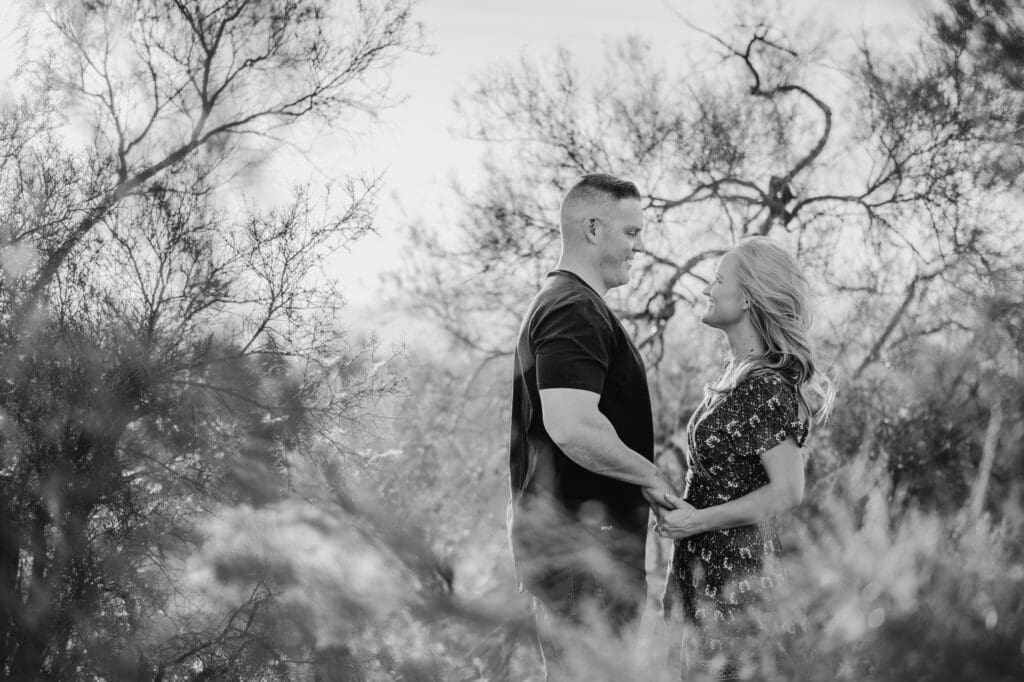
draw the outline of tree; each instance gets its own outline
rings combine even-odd
[[[437,416],[421,462],[430,473],[465,456],[484,473],[477,486],[497,490],[504,475],[504,431],[494,426],[496,407],[509,400],[500,383],[524,307],[557,256],[557,203],[562,190],[579,173],[607,170],[636,180],[646,197],[648,259],[635,265],[631,288],[610,297],[651,361],[659,455],[682,453],[683,427],[716,360],[687,314],[717,253],[745,234],[766,232],[795,250],[822,294],[821,345],[847,374],[833,421],[810,440],[808,500],[787,528],[792,590],[778,604],[807,625],[793,655],[775,662],[777,679],[902,678],[962,671],[962,676],[1015,679],[1021,669],[1019,575],[1009,569],[1020,555],[1020,333],[1019,176],[994,172],[991,161],[1020,143],[1001,126],[1018,115],[1011,94],[997,97],[983,48],[959,53],[934,34],[907,50],[866,41],[846,55],[816,28],[783,30],[756,16],[729,34],[707,38],[723,61],[693,69],[666,64],[639,41],[624,42],[596,77],[576,69],[569,54],[489,68],[461,98],[467,134],[485,142],[489,153],[479,184],[461,189],[464,207],[456,235],[421,222],[411,226],[410,268],[394,279],[412,308],[449,330],[458,362],[473,362],[462,383],[412,378],[441,393],[441,407],[415,406]],[[585,641],[576,656],[594,676],[616,674],[622,655]],[[750,642],[751,649],[775,649],[781,640],[768,633]],[[677,669],[621,678],[679,677]],[[926,646],[905,633],[928,631]],[[485,528],[465,545],[488,541]],[[435,485],[446,494],[455,475]],[[451,412],[481,416],[460,421]]]
[[[713,68],[669,68],[643,43],[633,39],[617,46],[601,73],[588,80],[563,50],[548,62],[498,66],[486,71],[460,100],[468,135],[486,142],[490,151],[480,186],[462,191],[465,208],[458,238],[439,237],[422,224],[411,227],[420,248],[412,264],[419,275],[405,278],[405,292],[483,360],[509,354],[523,306],[558,255],[556,204],[575,175],[604,170],[636,180],[645,198],[647,257],[635,265],[629,291],[612,298],[648,358],[659,411],[656,422],[661,451],[681,453],[676,443],[707,376],[717,364],[712,350],[695,341],[696,325],[684,311],[697,304],[711,260],[747,234],[770,234],[794,249],[823,298],[824,354],[857,381],[887,391],[893,366],[929,340],[947,335],[966,340],[971,332],[954,304],[965,288],[990,280],[993,268],[1019,268],[1019,207],[1013,177],[982,173],[982,158],[1011,144],[974,122],[977,101],[991,106],[990,121],[1005,121],[1016,114],[1012,98],[986,99],[992,91],[983,78],[963,78],[963,56],[927,35],[915,50],[903,52],[865,42],[848,55],[820,39],[821,31],[803,25],[783,32],[768,16],[755,14],[727,35],[714,36],[692,26],[722,58]],[[874,433],[874,424],[866,424],[860,437]]]
[[[1024,172],[1021,143],[1024,126],[1024,47],[1024,7],[1019,0],[947,0],[947,10],[936,15],[933,20],[937,40],[944,48],[945,56],[957,78],[973,82],[975,96],[962,103],[971,121],[992,144],[987,150],[986,162],[982,167],[985,177],[1011,182],[1020,178]]]
[[[297,455],[326,466],[324,439],[340,420],[354,420],[379,396],[393,390],[397,379],[377,367],[374,345],[352,345],[337,323],[341,292],[319,272],[320,259],[369,230],[375,186],[350,181],[327,197],[301,186],[284,206],[228,211],[217,192],[234,173],[280,145],[286,132],[317,116],[329,125],[371,113],[384,102],[380,72],[416,41],[407,3],[393,0],[341,6],[315,0],[148,0],[144,2],[43,3],[53,48],[22,72],[28,96],[0,112],[0,200],[3,204],[0,358],[6,374],[0,394],[0,672],[10,678],[234,676],[254,678],[279,668],[289,656],[315,658],[316,639],[274,640],[266,614],[276,602],[282,576],[257,563],[241,572],[221,563],[225,582],[236,578],[247,588],[218,615],[181,607],[183,570],[203,538],[197,523],[218,508],[267,506],[287,495]],[[69,130],[85,131],[83,144],[64,137]]]

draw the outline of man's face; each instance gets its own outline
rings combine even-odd
[[[642,207],[639,199],[627,198],[606,204],[606,209],[598,219],[597,232],[597,242],[600,273],[605,287],[609,289],[626,284],[629,280],[632,260],[636,253],[642,251],[643,243],[641,234],[643,226]]]

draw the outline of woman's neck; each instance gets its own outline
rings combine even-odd
[[[764,354],[764,345],[761,339],[748,320],[745,319],[736,325],[725,330],[730,350],[731,361],[734,365],[752,356]]]

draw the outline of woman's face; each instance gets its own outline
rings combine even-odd
[[[746,306],[746,297],[741,289],[737,274],[737,258],[731,250],[721,258],[718,264],[714,278],[706,285],[702,292],[708,299],[707,307],[702,317],[702,322],[709,326],[721,329],[727,328],[741,321],[747,313]]]

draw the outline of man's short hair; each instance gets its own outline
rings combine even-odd
[[[573,202],[590,203],[604,199],[620,200],[629,198],[640,199],[641,195],[636,185],[632,182],[607,174],[584,174],[565,194],[562,204],[563,208]]]

